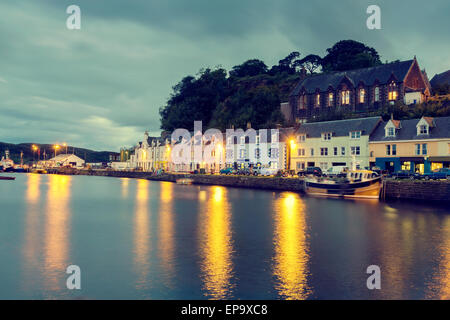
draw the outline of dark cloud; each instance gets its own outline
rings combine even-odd
[[[450,26],[447,16],[450,8],[448,0],[422,1],[376,1],[382,11],[382,30],[368,30],[365,25],[367,8],[373,1],[362,1],[236,0],[223,1],[215,0],[176,0],[155,1],[143,0],[123,1],[76,0],[82,11],[82,30],[70,31],[65,28],[66,8],[75,2],[50,0],[32,1],[18,0],[0,3],[0,112],[0,141],[20,142],[32,140],[42,142],[67,141],[73,144],[101,149],[114,148],[135,143],[146,128],[156,134],[159,129],[159,109],[170,95],[171,87],[187,74],[195,74],[200,68],[221,65],[228,69],[250,58],[259,58],[272,65],[292,51],[299,51],[304,55],[311,53],[325,54],[325,50],[338,40],[356,39],[376,48],[384,60],[407,59],[417,55],[420,64],[430,75],[447,70],[450,64],[448,31]]]

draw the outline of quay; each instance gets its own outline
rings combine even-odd
[[[123,178],[129,178],[146,179],[156,181],[176,182],[177,179],[191,179],[193,184],[204,185],[218,185],[228,187],[246,188],[277,191],[289,191],[293,192],[304,193],[304,184],[303,179],[298,178],[264,177],[228,175],[194,174],[172,173],[165,173],[158,175],[154,175],[149,172],[137,172],[105,170],[86,170],[70,168],[61,168],[48,171],[51,174],[86,175]],[[381,200],[401,200],[431,202],[439,204],[450,204],[450,181],[446,180],[438,181],[408,180],[398,180],[386,179],[383,184],[383,188],[380,195]]]

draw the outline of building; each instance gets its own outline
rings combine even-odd
[[[393,103],[397,101],[403,101],[406,105],[426,102],[431,92],[430,85],[425,72],[421,70],[415,56],[413,60],[395,62],[367,68],[324,74],[313,75],[302,78],[290,94],[289,101],[281,105],[281,110],[289,123],[302,123],[309,119],[314,119],[321,115],[338,111],[349,112],[363,115],[368,112],[374,111],[388,103]]]
[[[60,154],[55,157],[45,161],[42,161],[39,163],[46,167],[75,167],[79,168],[84,166],[85,162],[86,161],[77,156],[73,154]]]
[[[369,167],[369,138],[382,122],[381,117],[364,118],[330,121],[300,124],[298,129],[294,132],[295,140],[290,143],[290,169],[298,171],[310,167],[320,167],[323,171],[333,166],[344,166],[350,168],[365,168]]]
[[[392,119],[383,123],[376,129],[369,142],[370,158],[371,164],[388,171],[393,172],[401,170],[408,170],[415,172],[426,173],[439,168],[446,167],[450,167],[450,117],[441,117],[437,118],[427,117],[423,117],[419,119],[405,120],[396,120]]]

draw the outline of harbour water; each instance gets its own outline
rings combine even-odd
[[[450,299],[450,208],[402,202],[354,201],[311,198],[288,192],[273,192],[212,186],[190,186],[136,179],[79,176],[16,174],[16,181],[0,181],[0,299]],[[81,269],[81,290],[67,290],[66,285],[66,267],[77,264]],[[381,290],[368,290],[366,268],[377,264],[381,270]]]

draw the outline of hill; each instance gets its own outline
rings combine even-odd
[[[30,162],[38,158],[38,152],[33,152],[32,147],[34,144],[40,148],[40,159],[42,160],[44,157],[44,150],[46,154],[46,159],[52,158],[54,156],[54,152],[53,145],[48,144],[28,143],[15,144],[0,142],[0,154],[2,158],[5,154],[5,150],[9,150],[10,154],[10,158],[16,163],[20,163],[20,155],[23,151],[23,159],[24,163]],[[118,154],[114,152],[104,151],[94,151],[89,149],[79,148],[71,146],[67,146],[67,153],[73,153],[83,159],[87,162],[109,162],[109,158],[110,154]],[[65,146],[58,150],[58,154],[65,152]]]

